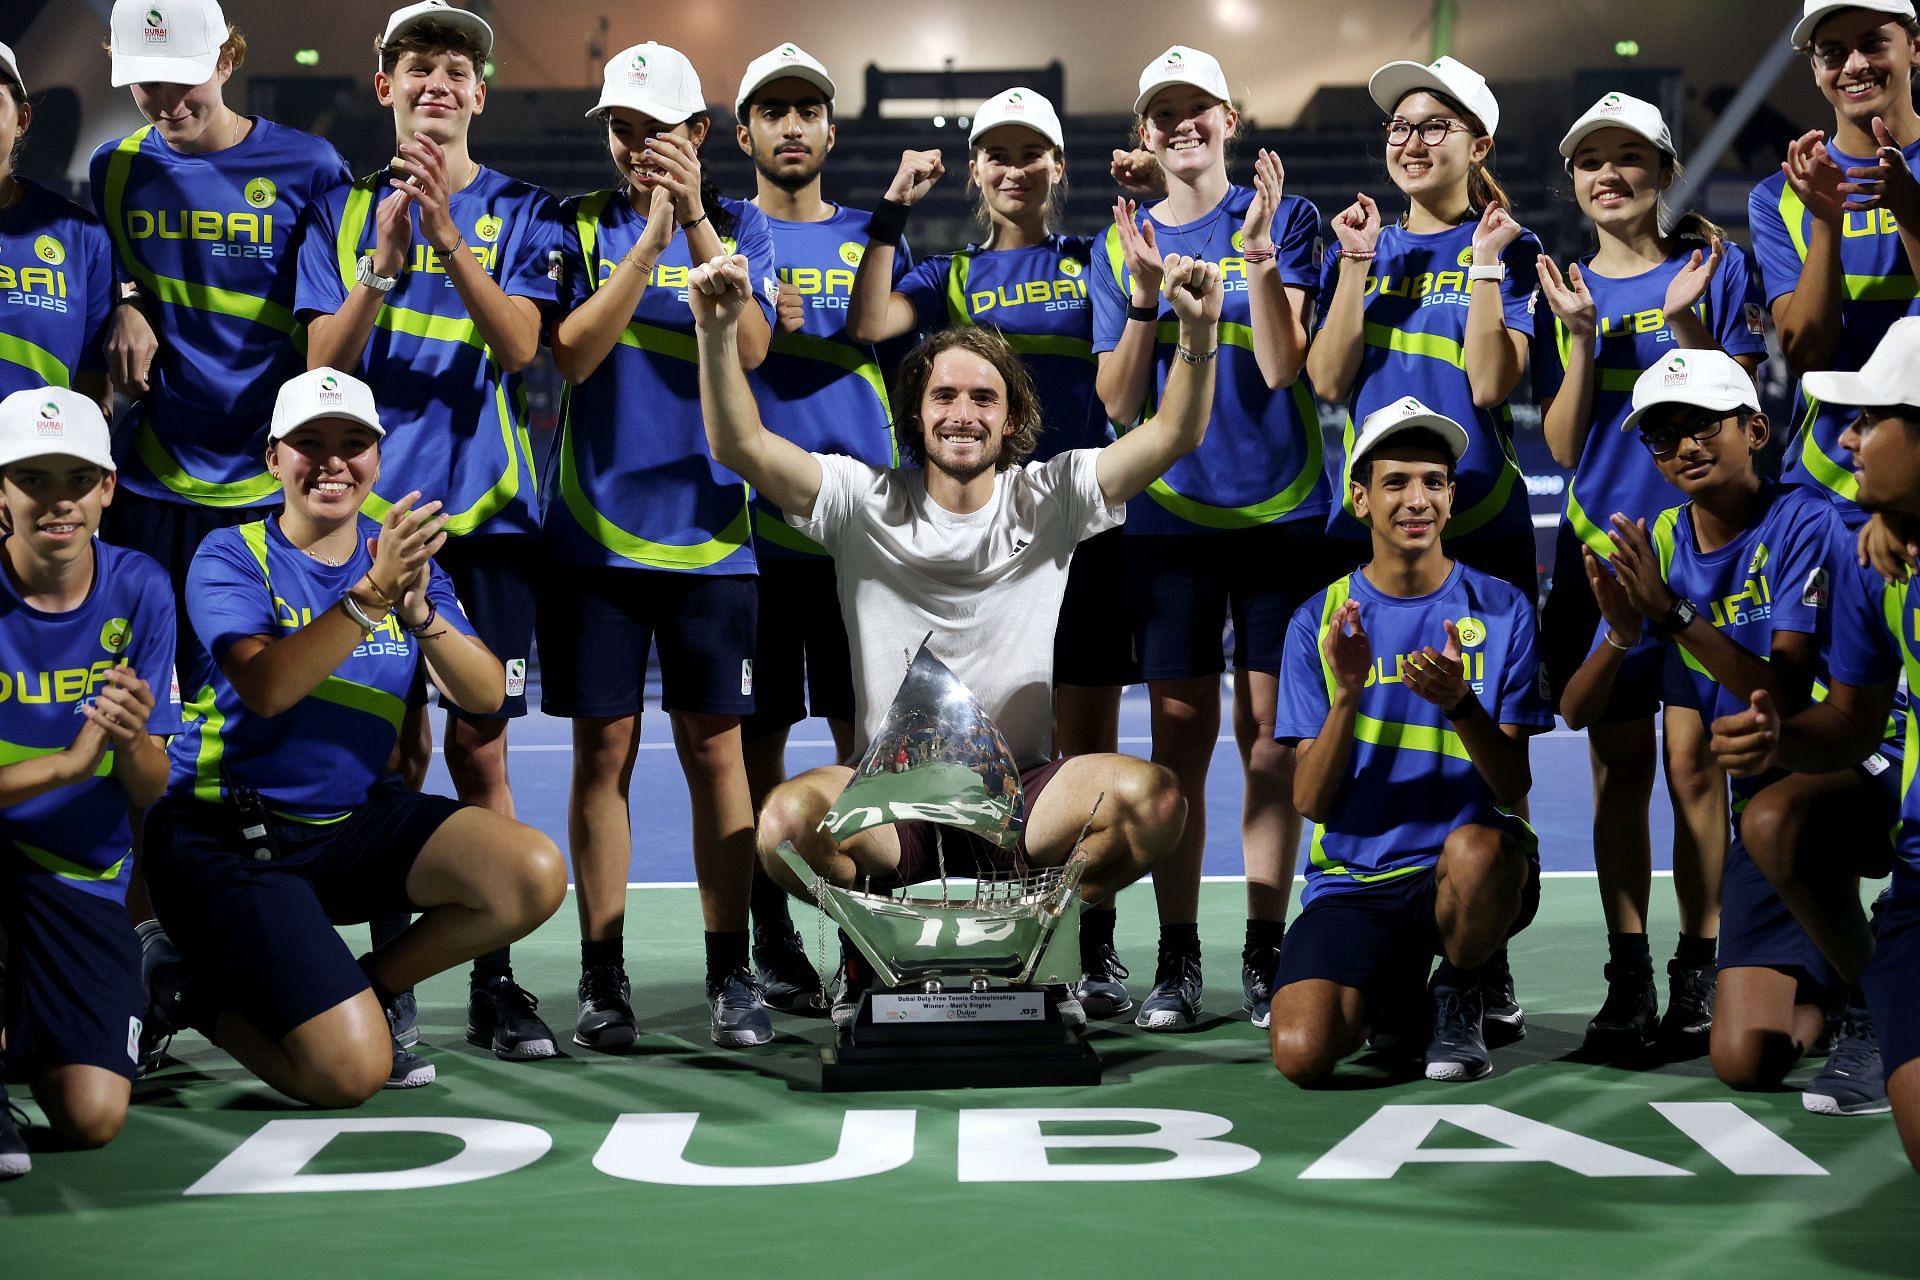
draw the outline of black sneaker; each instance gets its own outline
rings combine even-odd
[[[862,998],[872,985],[874,975],[866,960],[852,948],[843,944],[841,962],[835,978],[831,1017],[836,1027],[844,1029],[852,1026],[856,1020]]]
[[[1600,1010],[1588,1024],[1583,1048],[1586,1053],[1608,1059],[1631,1059],[1645,1056],[1655,1043],[1658,1029],[1658,1002],[1652,972],[1648,970],[1628,969],[1608,963],[1604,970],[1608,986],[1608,994]]]
[[[1110,941],[1082,951],[1083,974],[1073,988],[1088,1018],[1114,1017],[1131,1009],[1134,1003],[1124,981],[1131,973],[1119,960],[1115,946]]]
[[[774,1034],[760,986],[750,969],[743,966],[721,976],[710,976],[707,981],[706,992],[710,1008],[710,1039],[717,1045],[724,1047],[750,1047],[769,1043]]]
[[[420,1087],[433,1083],[436,1077],[436,1068],[432,1063],[401,1044],[397,1035],[395,1009],[384,1009],[392,1038],[392,1058],[389,1076],[382,1087],[391,1090],[401,1090]]]
[[[1160,951],[1154,985],[1142,1004],[1135,1020],[1136,1025],[1147,1030],[1169,1030],[1194,1024],[1202,1010],[1202,969],[1200,955],[1170,951],[1163,946]]]
[[[24,1113],[12,1104],[4,1084],[0,1084],[0,1180],[18,1178],[30,1172],[32,1164],[29,1150],[20,1133],[20,1127],[27,1123]]]
[[[620,965],[597,965],[584,970],[578,984],[579,1009],[573,1039],[577,1045],[603,1051],[621,1050],[630,1047],[637,1039],[637,1024],[630,1002],[630,982]]]
[[[1671,1059],[1696,1058],[1708,1051],[1717,990],[1717,969],[1712,966],[1692,966],[1674,958],[1668,962],[1669,998],[1657,1032],[1658,1042],[1664,1054]]]
[[[1275,946],[1262,946],[1243,952],[1243,1010],[1250,1013],[1253,1026],[1264,1029],[1269,1027],[1272,995],[1272,981],[1279,963],[1279,948]]]
[[[765,1005],[782,1012],[811,1016],[822,1016],[828,1012],[824,989],[819,974],[806,953],[803,941],[798,931],[787,926],[761,925],[754,928],[752,955]]]
[[[502,974],[470,986],[466,1034],[469,1043],[492,1050],[497,1058],[513,1061],[527,1061],[557,1056],[553,1032],[537,1014],[537,999],[514,982],[511,976]]]
[[[418,1044],[420,1037],[417,998],[415,992],[410,989],[395,994],[394,1008],[395,1016],[395,1038],[402,1047],[410,1048]]]
[[[1519,1041],[1526,1036],[1525,1012],[1517,1000],[1506,946],[1501,946],[1481,969],[1478,983],[1483,1005],[1482,1032],[1489,1047],[1499,1047]]]
[[[1468,1081],[1483,1078],[1491,1072],[1492,1064],[1482,1029],[1484,1010],[1481,988],[1476,984],[1458,988],[1438,986],[1434,988],[1434,1023],[1433,1038],[1426,1052],[1424,1073],[1427,1079],[1438,1081]]]
[[[1844,1013],[1841,1032],[1834,1042],[1826,1066],[1803,1086],[1802,1101],[1804,1109],[1815,1114],[1850,1116],[1885,1113],[1890,1109],[1882,1061],[1870,1012],[1866,1008],[1850,1007]]]
[[[195,984],[192,972],[165,932],[156,925],[141,930],[142,976],[147,998],[137,1043],[138,1056],[137,1075],[144,1077],[160,1068],[174,1035],[188,1028]]]

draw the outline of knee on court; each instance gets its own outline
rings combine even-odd
[[[1302,1087],[1318,1084],[1331,1075],[1342,1055],[1337,1052],[1323,1029],[1284,1025],[1277,1016],[1270,1026],[1270,1049],[1274,1066],[1289,1082]]]
[[[100,1148],[111,1142],[123,1129],[128,1109],[128,1096],[123,1092],[116,1097],[107,1087],[79,1090],[35,1090],[35,1098],[46,1115],[50,1127],[67,1141],[86,1148]]]
[[[1762,1092],[1777,1089],[1801,1056],[1801,1048],[1788,1033],[1770,1028],[1753,1028],[1723,1033],[1717,1021],[1710,1042],[1710,1057],[1716,1079],[1728,1088],[1744,1092]]]

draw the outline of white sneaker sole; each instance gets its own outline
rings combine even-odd
[[[539,1060],[558,1056],[557,1049],[552,1039],[527,1040],[505,1053],[495,1048],[494,1053],[497,1058],[508,1061],[526,1061]]]
[[[1463,1082],[1481,1079],[1492,1073],[1492,1066],[1490,1062],[1481,1065],[1476,1072],[1464,1064],[1452,1062],[1427,1063],[1424,1070],[1425,1079],[1443,1082]]]
[[[1836,1100],[1826,1095],[1803,1092],[1801,1098],[1803,1108],[1813,1114],[1837,1116],[1857,1116],[1883,1114],[1891,1110],[1890,1100],[1883,1098],[1873,1103],[1844,1107]]]
[[[410,1071],[405,1077],[398,1079],[390,1078],[384,1083],[383,1088],[393,1090],[417,1088],[434,1083],[436,1076],[436,1069],[433,1064],[427,1063]]]
[[[774,1038],[774,1034],[770,1029],[763,1033],[746,1031],[712,1032],[710,1037],[713,1043],[721,1047],[736,1048],[755,1047],[769,1043]]]
[[[1174,1010],[1163,1010],[1143,1011],[1135,1018],[1135,1025],[1147,1030],[1169,1030],[1184,1026],[1192,1026],[1197,1020],[1198,1009],[1196,1007],[1195,1016],[1188,1016]]]
[[[30,1155],[26,1153],[0,1155],[0,1179],[9,1179],[21,1177],[29,1173],[32,1167]]]

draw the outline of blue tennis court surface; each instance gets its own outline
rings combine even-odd
[[[631,801],[636,820],[630,883],[687,883],[693,881],[689,808],[666,713],[651,708],[644,717],[640,756],[635,768]],[[1543,867],[1547,871],[1591,871],[1591,792],[1585,735],[1561,728],[1533,739],[1531,819],[1539,832]],[[567,795],[572,764],[570,723],[535,712],[513,725],[509,735],[511,782],[520,817],[565,845]],[[1208,785],[1209,827],[1203,873],[1233,877],[1243,873],[1238,827],[1242,786],[1237,751],[1229,734],[1218,742]],[[825,721],[811,720],[794,727],[787,755],[790,773],[834,761],[831,740]],[[1144,685],[1124,692],[1121,720],[1122,750],[1144,756],[1150,753],[1149,709]],[[1663,782],[1658,784],[1651,805],[1655,868],[1669,868],[1671,818]],[[436,757],[428,788],[450,795],[453,789],[442,762]],[[1222,726],[1231,726],[1229,695],[1223,684]],[[648,707],[658,708],[658,680],[649,683]],[[537,707],[537,689],[529,699]]]

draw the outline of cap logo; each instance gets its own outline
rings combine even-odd
[[[857,267],[863,259],[864,253],[864,245],[853,241],[846,241],[839,246],[838,254],[845,265]]]
[[[481,241],[491,243],[497,239],[503,228],[503,221],[497,215],[485,214],[475,223],[475,234]]]
[[[243,191],[244,197],[250,208],[263,209],[271,206],[277,201],[277,188],[273,181],[264,177],[257,177],[247,183]]]
[[[165,44],[170,42],[170,33],[164,12],[157,8],[151,8],[144,14],[143,38],[146,44]]]
[[[130,641],[131,626],[129,620],[124,618],[113,618],[103,625],[100,635],[100,645],[110,653],[119,653],[127,647]]]
[[[1689,379],[1689,373],[1686,359],[1682,356],[1676,355],[1671,357],[1666,366],[1663,384],[1668,386],[1685,385]]]
[[[35,423],[37,437],[48,438],[64,438],[64,423],[59,405],[54,402],[46,402],[39,411],[39,420]]]
[[[1165,64],[1170,67],[1180,67],[1184,61],[1184,55],[1178,48],[1170,50],[1165,60]]]
[[[797,61],[800,55],[795,46],[789,44],[782,47],[779,52],[782,59],[786,61]]]
[[[1610,93],[1603,98],[1598,109],[1603,113],[1616,114],[1625,109],[1619,93]]]
[[[58,266],[64,263],[66,255],[63,245],[51,235],[41,235],[34,242],[33,250],[36,257],[52,266]]]
[[[345,396],[340,390],[337,378],[332,375],[327,375],[318,381],[315,402],[321,405],[344,405]]]

